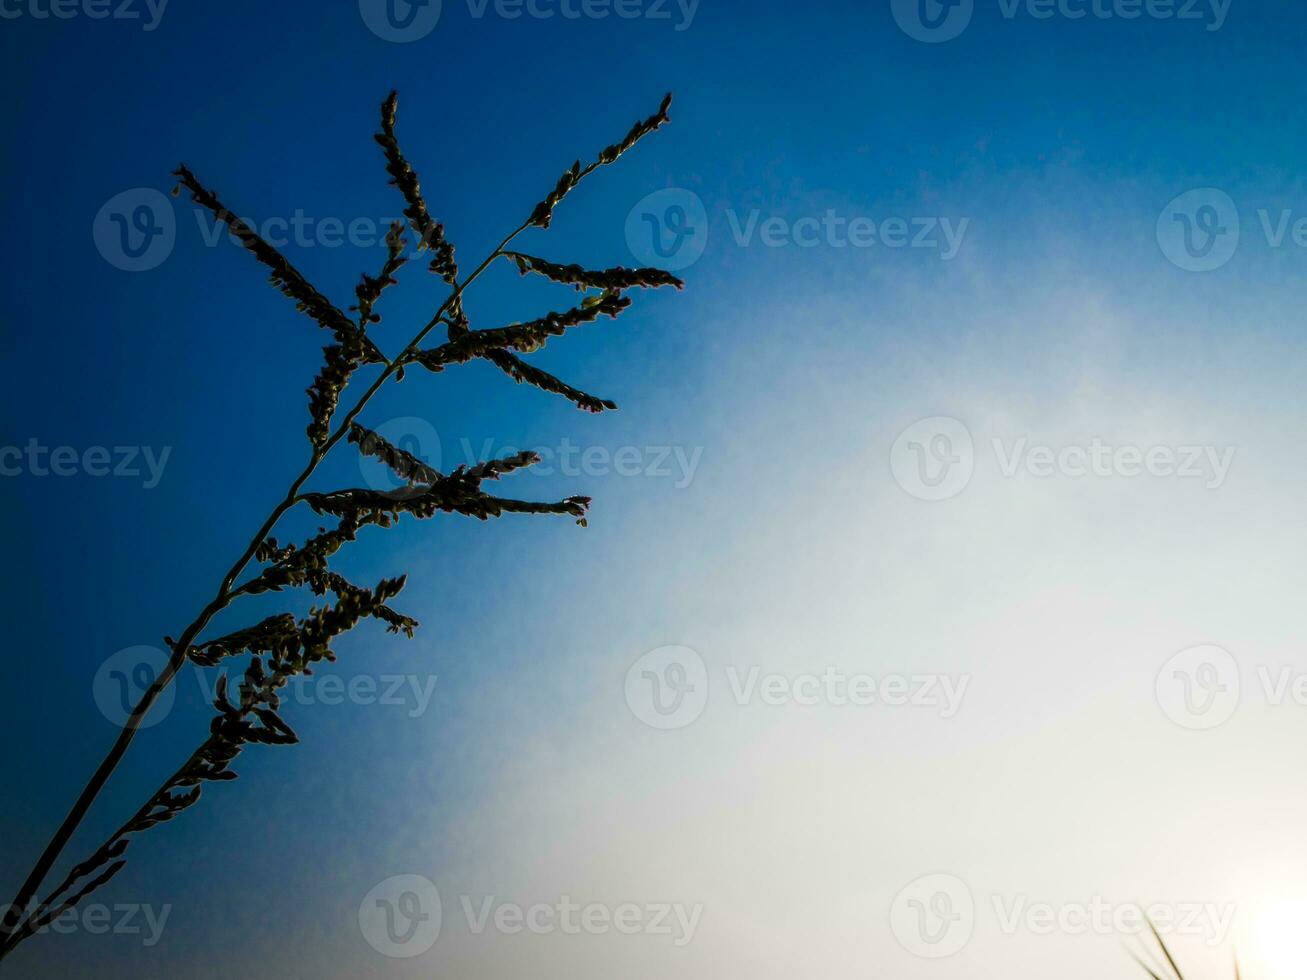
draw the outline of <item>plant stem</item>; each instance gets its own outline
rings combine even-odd
[[[231,602],[234,582],[280,519],[298,501],[300,490],[333,447],[338,443],[374,395],[403,364],[407,355],[420,344],[462,294],[529,224],[529,220],[518,227],[458,285],[453,289],[432,318],[384,369],[350,410],[324,444],[313,452],[308,464],[255,534],[240,557],[224,577],[217,594],[175,642],[167,665],[141,697],[109,752],[98,767],[33,867],[0,923],[0,959],[4,958],[21,941],[22,933],[15,936],[23,920],[23,909],[35,898],[42,883],[129,747],[149,711],[163,691],[172,683],[184,664],[190,647],[215,615]]]

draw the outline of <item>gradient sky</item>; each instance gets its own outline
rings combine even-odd
[[[305,460],[306,397],[324,338],[181,198],[168,255],[145,272],[117,267],[104,213],[127,213],[182,160],[245,216],[312,222],[288,257],[341,306],[384,250],[335,240],[325,222],[383,224],[402,210],[372,139],[380,99],[400,89],[400,138],[466,269],[520,222],[573,158],[588,159],[674,90],[673,123],[567,198],[552,229],[523,236],[523,250],[596,267],[647,261],[646,213],[684,205],[693,228],[684,292],[638,295],[633,310],[552,343],[536,362],[622,407],[593,417],[480,364],[411,379],[376,398],[362,418],[449,469],[483,447],[592,450],[581,470],[514,478],[521,497],[595,496],[588,530],[565,519],[438,520],[366,535],[341,562],[358,582],[409,572],[400,606],[424,623],[413,642],[364,627],[338,644],[341,683],[405,679],[399,705],[335,699],[320,685],[285,711],[302,744],[247,749],[236,782],[208,787],[201,805],[137,841],[128,868],[93,900],[168,911],[159,941],[131,932],[37,937],[6,963],[14,977],[505,978],[1104,978],[1138,976],[1115,931],[1042,925],[1027,910],[1144,904],[1235,911],[1229,930],[1174,938],[1193,967],[1224,977],[1235,945],[1266,980],[1301,978],[1307,706],[1268,697],[1263,680],[1307,671],[1299,604],[1307,582],[1303,520],[1307,248],[1301,65],[1307,11],[1266,0],[1193,3],[1194,18],[1121,17],[1144,4],[974,0],[927,43],[909,3],[628,0],[629,19],[551,0],[514,19],[502,4],[447,0],[431,33],[399,43],[379,37],[377,4],[176,4],[138,18],[44,17],[48,0],[2,0],[7,151],[0,157],[6,374],[0,397],[1,476],[6,563],[0,883],[12,892],[114,737],[109,659],[183,629]],[[187,667],[167,715],[140,736],[68,856],[89,851],[204,738],[210,679]],[[490,902],[700,907],[693,936],[476,931],[463,912]],[[958,707],[737,702],[733,686],[762,675],[932,676],[967,685]],[[1087,448],[1209,450],[1229,464],[1219,477],[1004,471],[1016,447]],[[443,899],[442,934],[421,956],[387,957],[358,917],[379,885],[404,874],[428,879]],[[682,727],[659,731],[642,721],[640,657],[666,646],[690,647],[704,667],[708,703]],[[474,326],[490,327],[567,305],[572,297],[502,268],[468,294]],[[938,449],[936,418],[966,427],[971,480],[946,500],[920,500],[906,468]],[[413,263],[381,304],[380,343],[396,351],[441,301],[439,283]],[[1224,724],[1177,709],[1174,656],[1205,644],[1228,702]],[[378,478],[341,446],[314,484],[325,490]],[[140,475],[95,476],[93,447],[138,447]],[[894,218],[915,229],[953,228],[956,248],[894,247]],[[1221,225],[1215,252],[1173,258],[1186,216],[1202,236]],[[28,462],[32,443],[76,451],[70,477]],[[281,606],[262,600],[221,620],[233,629]],[[857,246],[847,233],[855,218],[889,235]],[[942,946],[921,940],[935,912],[952,932]],[[312,531],[312,516],[296,515],[282,539]]]

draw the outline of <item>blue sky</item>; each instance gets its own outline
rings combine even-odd
[[[104,7],[2,0],[8,152],[0,158],[8,375],[0,399],[7,586],[0,604],[6,659],[1,878],[12,891],[115,735],[110,658],[181,631],[305,460],[306,396],[324,339],[184,197],[153,214],[175,227],[143,271],[126,270],[112,233],[182,160],[241,214],[305,229],[287,256],[340,306],[385,254],[372,234],[403,208],[371,139],[381,99],[400,90],[399,136],[466,269],[518,224],[574,158],[588,159],[674,91],[673,122],[568,197],[550,230],[522,236],[524,251],[600,267],[649,259],[648,229],[690,221],[691,236],[659,241],[688,284],[550,345],[537,363],[622,407],[594,417],[478,365],[410,379],[377,397],[362,419],[449,468],[489,449],[547,449],[554,465],[510,484],[525,497],[595,496],[590,528],[547,519],[438,520],[364,537],[341,564],[359,582],[408,571],[401,607],[424,623],[413,642],[365,628],[345,639],[331,671],[353,696],[310,685],[286,713],[303,744],[246,750],[239,782],[213,787],[184,818],[143,838],[101,901],[168,911],[156,943],[130,930],[39,937],[12,958],[15,977],[820,976],[1134,976],[1116,933],[1032,926],[1023,909],[1153,901],[1217,925],[1175,937],[1195,963],[1223,970],[1235,943],[1273,980],[1304,962],[1276,930],[1305,901],[1295,672],[1307,669],[1296,608],[1302,591],[1303,270],[1307,265],[1299,55],[1307,14],[1268,2],[962,4],[929,41],[909,4],[629,0],[624,6],[446,0],[429,34],[388,41],[379,4],[249,4]],[[140,736],[72,851],[90,849],[204,737],[211,681],[186,668],[166,716]],[[486,896],[491,907],[560,902],[700,907],[692,937],[475,928]],[[421,876],[443,898],[442,934],[417,956],[387,955],[358,912],[394,876]],[[645,654],[688,647],[710,697],[700,716],[659,731],[630,699]],[[800,702],[793,684],[829,674],[964,682],[956,708]],[[572,299],[499,267],[468,294],[474,327],[525,319]],[[1171,658],[1208,645],[1222,650],[1189,676],[1241,682],[1238,709],[1218,727],[1177,713]],[[382,302],[378,342],[396,351],[441,301],[439,282],[412,263]],[[935,874],[970,929],[959,949],[920,944],[903,917],[914,883]],[[316,479],[321,490],[378,478],[341,447]],[[966,463],[966,485],[912,482],[939,450]],[[221,622],[234,629],[281,606],[263,598]],[[775,675],[790,685],[773,705],[747,679]],[[283,540],[317,526],[300,513]],[[1106,470],[1081,472],[1099,444]]]

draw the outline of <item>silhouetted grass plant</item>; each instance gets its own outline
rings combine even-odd
[[[391,180],[404,197],[407,226],[417,243],[410,253],[404,222],[395,222],[386,239],[387,257],[376,274],[363,274],[348,314],[337,307],[182,164],[175,172],[179,188],[219,220],[269,272],[269,281],[332,336],[321,370],[308,390],[310,459],[222,580],[214,598],[176,639],[165,638],[171,653],[166,667],[144,693],[114,744],[27,877],[0,922],[0,959],[113,878],[124,866],[134,836],[173,819],[200,800],[203,784],[235,779],[233,764],[247,744],[292,745],[298,737],[280,714],[279,690],[292,678],[333,657],[332,642],[366,618],[380,621],[388,631],[412,636],[419,623],[388,605],[404,588],[405,576],[384,579],[371,588],[355,585],[331,568],[331,559],[366,527],[391,528],[404,514],[421,520],[443,512],[485,519],[511,513],[568,516],[584,527],[590,498],[576,495],[548,503],[495,496],[485,485],[540,461],[530,451],[441,473],[357,422],[359,415],[383,385],[416,367],[435,373],[475,359],[487,360],[514,380],[566,398],[582,410],[597,413],[617,407],[613,401],[588,394],[522,359],[572,328],[605,317],[616,318],[630,305],[629,290],[683,285],[676,277],[655,268],[589,270],[508,249],[527,228],[548,229],[556,207],[586,176],[616,160],[667,121],[672,97],[584,168],[577,160],[515,230],[463,279],[443,226],[432,218],[415,171],[401,151],[395,130],[397,97],[393,92],[381,106],[379,142]],[[242,679],[232,688],[224,676],[217,681],[210,734],[154,795],[54,888],[38,899],[39,891],[91,805],[125,753],[150,708],[188,660],[201,669],[249,656]],[[525,322],[474,330],[463,310],[462,294],[490,265],[500,259],[513,263],[523,276],[538,275],[583,293],[578,305]],[[429,258],[428,270],[450,289],[426,325],[393,358],[385,354],[370,329],[382,319],[375,309],[401,269],[418,253]],[[328,453],[343,440],[389,467],[405,484],[389,493],[361,487],[309,492],[304,487]],[[329,601],[300,618],[285,611],[218,638],[200,639],[211,619],[241,596],[301,588]],[[271,535],[281,518],[300,504],[335,523],[300,544],[281,544]],[[369,364],[382,368],[355,403],[338,419],[341,396],[356,372]],[[443,343],[424,345],[437,326],[445,328]],[[262,567],[237,584],[252,562]]]
[[[1156,960],[1145,950],[1144,957],[1131,951],[1133,958],[1153,980],[1186,980],[1170,950],[1151,920],[1148,920],[1149,930],[1160,951],[1162,960]],[[1234,966],[1234,980],[1241,980],[1240,970],[1236,959]]]

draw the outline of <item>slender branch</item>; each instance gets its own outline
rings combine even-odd
[[[393,92],[382,106],[382,131],[376,137],[386,154],[390,175],[410,206],[405,213],[424,246],[436,252],[430,266],[452,289],[432,318],[394,358],[386,358],[366,334],[366,326],[377,319],[371,308],[403,262],[401,228],[396,222],[387,238],[388,258],[379,276],[366,276],[357,288],[357,326],[306,281],[284,256],[226,208],[184,165],[176,173],[195,199],[224,221],[244,246],[271,270],[270,281],[336,338],[336,344],[324,349],[326,364],[309,391],[312,420],[307,433],[313,448],[308,462],[223,578],[215,595],[171,645],[169,661],[136,704],[115,741],[36,862],[0,922],[0,960],[55,916],[109,880],[125,864],[121,859],[102,871],[107,860],[119,858],[127,843],[113,839],[72,871],[51,896],[51,906],[97,870],[100,874],[60,902],[56,911],[27,908],[120,762],[160,695],[172,684],[212,618],[251,588],[235,584],[252,559],[269,555],[261,550],[281,518],[302,500],[320,504],[322,495],[304,495],[301,491],[328,454],[354,426],[356,418],[391,376],[403,377],[406,364],[418,362],[433,371],[477,357],[489,357],[516,379],[567,397],[590,410],[612,407],[511,356],[505,349],[535,350],[571,326],[620,313],[630,302],[620,294],[627,285],[680,285],[679,280],[651,270],[612,269],[594,273],[511,252],[520,270],[532,269],[557,281],[604,290],[572,311],[496,330],[470,333],[461,308],[461,295],[527,227],[549,228],[554,208],[592,171],[611,163],[668,120],[669,94],[655,115],[635,123],[624,139],[605,148],[587,168],[575,162],[520,226],[512,232],[461,282],[441,225],[433,223],[422,199],[416,174],[401,153],[394,134],[396,96]],[[403,578],[382,581],[371,593],[344,583],[336,608],[320,611],[302,633],[310,661],[330,656],[329,640],[370,614],[409,634],[416,623],[383,605],[403,587]],[[227,749],[252,741],[282,743],[295,737],[273,710],[253,707],[264,727],[236,726],[232,733],[220,730],[238,713],[221,694],[217,706],[224,709],[214,733]],[[505,512],[572,514],[583,525],[588,498],[572,497],[552,505],[483,496],[456,509],[483,518]],[[361,363],[379,363],[383,369],[331,432],[340,392]],[[451,479],[490,480],[529,462],[524,454],[509,460],[485,463]],[[441,322],[449,327],[449,343],[433,351],[420,351],[420,343]],[[412,513],[428,517],[449,501],[415,502]],[[198,781],[193,794],[168,800],[170,813],[195,801]],[[263,669],[257,656],[251,663],[246,680]],[[157,796],[138,815],[150,813]]]
[[[342,439],[369,401],[401,366],[404,355],[416,349],[431,331],[444,320],[444,313],[530,223],[526,221],[513,231],[452,291],[428,323],[409,342],[398,357],[393,357],[324,443],[313,451],[310,461],[249,542],[243,553],[225,575],[217,594],[173,644],[169,662],[139,700],[111,748],[83,790],[31,870],[0,923],[0,959],[4,958],[28,934],[20,930],[23,909],[35,898],[43,882],[137,734],[146,715],[175,678],[185,662],[188,650],[213,617],[231,602],[235,581],[282,517],[300,498],[300,491],[330,450]]]

